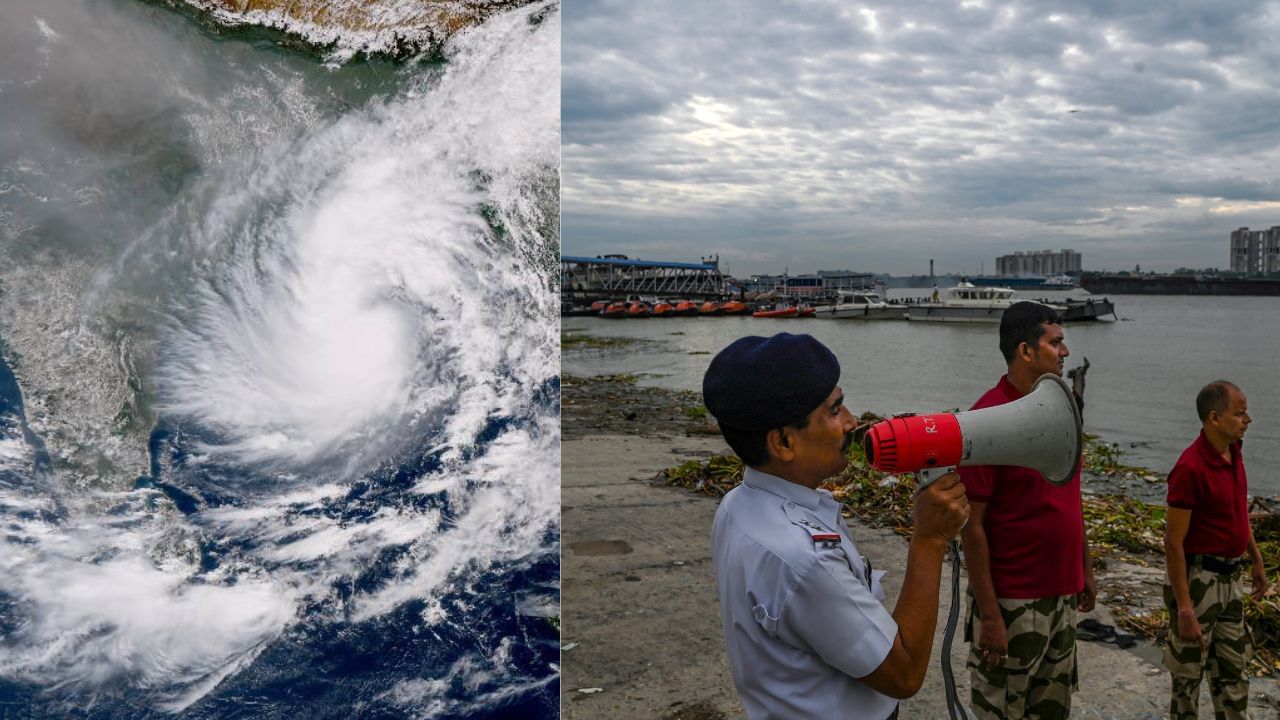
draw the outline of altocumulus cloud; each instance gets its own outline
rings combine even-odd
[[[566,3],[563,49],[563,247],[566,254],[621,252],[645,258],[687,260],[718,251],[736,273],[845,267],[869,271],[920,272],[932,256],[940,269],[967,273],[1011,250],[1071,247],[1084,253],[1086,269],[1226,267],[1229,230],[1280,223],[1280,3],[1183,0],[1156,4],[1013,2],[778,2],[774,0],[612,0]]]

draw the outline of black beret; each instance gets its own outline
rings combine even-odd
[[[832,352],[812,336],[781,333],[768,338],[752,336],[739,339],[718,353],[706,371],[703,381],[703,396],[706,407],[721,425],[745,431],[765,431],[796,423],[822,404],[834,389],[840,376],[839,362]]]

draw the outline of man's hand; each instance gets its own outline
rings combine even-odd
[[[1201,627],[1196,616],[1194,609],[1179,609],[1177,618],[1179,638],[1187,642],[1198,642],[1203,646],[1205,643]]]
[[[916,536],[927,539],[936,538],[946,543],[954,539],[969,517],[969,507],[963,484],[956,473],[950,473],[941,477],[916,495],[914,505],[914,526]]]
[[[994,618],[983,618],[980,623],[979,633],[977,641],[977,651],[983,662],[990,667],[996,667],[1003,663],[1007,655],[1008,650],[1007,631],[1002,617],[998,616]]]
[[[1095,579],[1091,569],[1085,572],[1085,584],[1083,590],[1077,594],[1077,608],[1079,612],[1089,612],[1094,608],[1097,592]]]
[[[1269,586],[1265,568],[1255,563],[1252,572],[1252,586],[1251,595],[1256,600],[1260,600],[1267,593]]]

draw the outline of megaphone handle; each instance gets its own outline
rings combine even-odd
[[[924,468],[915,472],[918,483],[918,488],[922,490],[944,475],[955,472],[957,466],[948,466],[950,467],[932,468]]]
[[[951,466],[939,468],[925,468],[914,472],[918,482],[917,493],[922,491],[939,478],[945,475],[956,471],[957,466]],[[961,527],[962,528],[967,524],[967,517]]]

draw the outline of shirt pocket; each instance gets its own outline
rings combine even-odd
[[[778,618],[771,615],[764,604],[757,604],[752,609],[752,615],[755,620],[770,637],[776,638],[777,634],[777,630]]]

